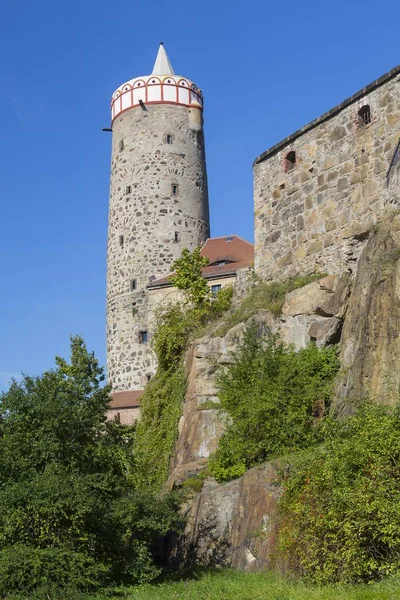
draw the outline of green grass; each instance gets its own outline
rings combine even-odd
[[[308,276],[300,276],[292,278],[282,282],[274,282],[270,283],[259,281],[250,291],[242,301],[239,306],[229,311],[222,317],[220,325],[211,331],[211,335],[216,336],[224,336],[231,328],[240,323],[246,321],[259,310],[269,310],[276,316],[280,316],[285,299],[286,294],[292,291],[324,277],[327,274],[321,273],[315,273]]]
[[[196,579],[152,585],[144,585],[129,589],[120,590],[118,595],[111,597],[116,599],[121,598],[128,600],[400,600],[400,580],[391,579],[383,582],[369,585],[349,586],[335,586],[317,587],[301,583],[293,583],[270,573],[248,573],[225,570],[220,572],[207,573]]]

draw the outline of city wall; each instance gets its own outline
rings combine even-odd
[[[255,230],[255,267],[257,274],[268,279],[284,278],[300,273],[310,273],[317,270],[334,274],[352,267],[368,231],[379,219],[388,205],[395,206],[400,200],[395,191],[396,182],[390,183],[389,172],[400,136],[400,67],[397,67],[338,106],[273,147],[257,158],[254,164]],[[370,123],[367,116],[362,119],[363,107],[370,107]],[[295,152],[295,160],[291,162],[287,160],[289,152]],[[391,177],[398,177],[397,171]]]

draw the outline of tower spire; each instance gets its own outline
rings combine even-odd
[[[152,75],[173,75],[175,74],[169,59],[166,52],[164,48],[163,42],[161,42],[159,48],[155,63],[153,68]]]

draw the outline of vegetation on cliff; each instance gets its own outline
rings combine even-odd
[[[0,597],[10,597],[11,593],[21,591],[31,596],[38,587],[45,597],[52,598],[58,589],[90,590],[106,583],[126,581],[136,582],[148,581],[159,573],[154,551],[160,539],[170,530],[178,526],[177,505],[172,497],[158,498],[154,495],[140,493],[133,483],[132,430],[104,420],[109,398],[109,387],[102,387],[104,375],[93,354],[88,352],[82,339],[74,336],[71,340],[71,362],[56,358],[56,368],[38,377],[24,377],[22,383],[13,383],[10,390],[0,396]]]
[[[303,455],[291,458],[290,474],[284,478],[284,492],[280,505],[280,555],[293,571],[321,583],[336,581],[368,581],[392,574],[400,574],[400,405],[393,408],[366,402],[358,410],[354,416],[342,421],[330,422],[326,428],[324,444]]]
[[[186,389],[186,383],[184,365],[184,355],[190,340],[204,324],[214,321],[229,308],[232,296],[232,287],[221,289],[216,297],[212,296],[207,283],[202,276],[201,270],[208,262],[200,254],[200,247],[191,252],[183,250],[181,258],[174,262],[173,267],[175,274],[172,278],[173,284],[184,293],[184,301],[179,303],[170,303],[157,310],[155,331],[151,345],[157,357],[157,373],[147,386],[141,401],[141,419],[137,426],[134,440],[135,452],[135,478],[137,485],[144,489],[149,489],[159,492],[168,478],[170,461],[178,433],[178,425]]]
[[[211,472],[218,481],[224,481],[240,476],[248,469],[262,462],[302,448],[313,446],[321,442],[323,417],[329,405],[334,377],[339,367],[336,351],[333,347],[319,349],[313,344],[297,352],[291,347],[284,344],[268,330],[262,336],[255,325],[251,325],[246,331],[232,362],[219,378],[219,395],[222,410],[229,415],[228,426],[219,443],[218,449],[210,463]]]

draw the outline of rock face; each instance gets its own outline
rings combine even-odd
[[[372,233],[360,257],[352,292],[350,298],[341,341],[341,359],[343,374],[339,387],[337,404],[341,415],[351,411],[354,402],[370,396],[380,402],[392,404],[398,400],[400,380],[400,215],[389,219],[379,227],[378,231]]]
[[[274,519],[276,513],[277,501],[281,493],[277,478],[277,468],[275,464],[269,463],[259,468],[254,468],[245,473],[240,479],[221,485],[210,479],[205,482],[203,489],[186,508],[187,523],[185,533],[175,551],[181,558],[205,565],[221,565],[233,568],[253,570],[267,568],[270,564],[275,542],[276,523]]]

